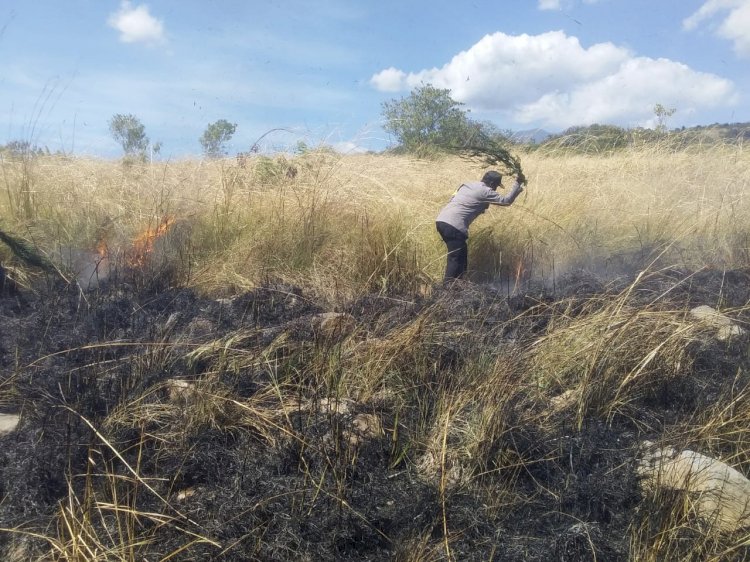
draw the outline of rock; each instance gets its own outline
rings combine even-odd
[[[459,461],[451,458],[445,459],[445,474],[443,475],[442,459],[439,453],[434,451],[428,451],[416,460],[416,466],[418,475],[425,481],[437,487],[444,485],[446,490],[452,490],[468,482],[469,478],[469,473]]]
[[[178,492],[176,496],[177,501],[183,501],[191,497],[192,497],[196,494],[196,490],[193,488],[188,488]]]
[[[341,398],[335,397],[331,398],[323,397],[318,403],[318,411],[327,413],[348,414],[355,403],[351,400],[346,398]],[[314,409],[309,407],[305,409]]]
[[[178,379],[170,379],[166,381],[166,385],[168,392],[168,397],[171,402],[184,401],[188,401],[194,398],[197,394],[195,384],[190,382]]]
[[[735,324],[730,318],[711,307],[706,305],[702,305],[692,309],[690,313],[692,317],[708,326],[713,327],[717,329],[717,338],[721,341],[726,341],[736,337],[745,335],[747,330]]]
[[[731,532],[750,526],[750,480],[737,470],[718,460],[690,450],[677,451],[670,447],[657,449],[651,442],[643,442],[644,453],[637,469],[645,488],[656,488],[660,487],[685,491],[695,496],[694,503],[695,512],[698,517],[715,526],[722,531]]]
[[[10,433],[15,430],[20,420],[20,416],[12,414],[0,414],[0,437]]]
[[[726,316],[720,313],[712,307],[705,305],[694,307],[690,312],[691,316],[709,325],[720,327],[731,325],[732,321]]]
[[[726,341],[734,339],[738,337],[744,336],[746,334],[746,330],[739,326],[732,324],[734,325],[720,327],[717,333],[717,338],[721,341]]]

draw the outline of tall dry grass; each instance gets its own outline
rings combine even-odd
[[[182,282],[209,292],[233,287],[244,290],[270,277],[308,285],[332,297],[381,290],[415,291],[442,276],[445,249],[434,229],[434,217],[460,183],[480,177],[484,170],[463,160],[418,161],[405,157],[377,155],[338,156],[328,153],[310,153],[293,160],[298,173],[293,179],[274,171],[267,161],[249,160],[244,168],[229,160],[168,162],[126,167],[117,162],[43,157],[24,163],[3,160],[0,212],[5,227],[25,237],[51,255],[70,262],[78,250],[94,250],[103,239],[114,249],[121,248],[145,229],[155,227],[167,215],[183,224],[179,250]],[[549,285],[571,268],[587,268],[606,277],[648,264],[658,256],[660,263],[693,267],[734,267],[748,264],[750,154],[742,147],[710,147],[696,152],[661,149],[657,146],[596,157],[534,152],[523,156],[529,187],[512,208],[492,208],[471,227],[470,262],[474,279],[514,285],[520,280],[533,280]]]

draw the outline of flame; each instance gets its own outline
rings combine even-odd
[[[109,250],[108,245],[105,239],[103,238],[98,241],[96,245],[95,250],[99,257],[103,259],[108,256]]]
[[[515,284],[514,282],[513,294],[517,291],[520,285],[521,280],[525,272],[524,264],[522,259],[519,259],[518,264],[516,269]]]
[[[128,265],[139,267],[145,264],[149,255],[153,250],[155,242],[166,233],[175,222],[175,218],[170,216],[164,216],[156,227],[148,227],[133,240],[131,249],[127,254],[127,259]]]

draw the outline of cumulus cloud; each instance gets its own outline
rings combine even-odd
[[[107,22],[109,26],[120,32],[120,41],[127,43],[136,43],[140,42],[150,44],[161,43],[165,41],[164,29],[162,21],[153,17],[149,12],[148,6],[144,4],[133,7],[129,1],[123,0],[118,11],[110,15]]]
[[[636,56],[627,49],[608,43],[599,43],[585,49],[576,38],[559,30],[538,35],[509,35],[499,32],[484,37],[469,49],[454,56],[451,61],[441,67],[408,73],[392,67],[372,76],[371,85],[383,91],[408,91],[421,84],[431,84],[437,87],[450,89],[454,98],[475,110],[501,113],[519,123],[537,123],[543,126],[560,127],[601,122],[629,124],[644,123],[652,116],[655,102],[675,107],[684,115],[699,109],[730,104],[736,100],[735,88],[731,82],[714,75],[699,72],[675,61]]]
[[[389,67],[374,75],[370,80],[370,82],[377,90],[387,92],[396,92],[402,89],[407,77],[406,73],[393,67]]]
[[[750,0],[708,0],[697,11],[683,21],[683,28],[689,31],[696,29],[708,20],[712,20],[716,16],[721,16],[721,21],[714,29],[715,33],[720,37],[731,41],[738,56],[750,58]]]

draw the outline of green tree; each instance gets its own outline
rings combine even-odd
[[[225,143],[229,141],[234,134],[236,130],[237,125],[229,122],[223,119],[217,121],[208,125],[199,140],[205,155],[210,158],[217,158],[226,154]]]
[[[145,161],[150,141],[146,135],[144,126],[137,117],[131,114],[116,114],[109,120],[109,130],[113,137],[122,147],[126,157],[136,157]]]
[[[444,148],[461,144],[474,135],[477,129],[477,124],[471,121],[460,103],[451,98],[449,89],[440,89],[428,84],[416,88],[405,98],[387,101],[382,104],[382,114],[385,120],[384,129],[395,137],[401,147],[406,151],[418,153],[431,148]]]

